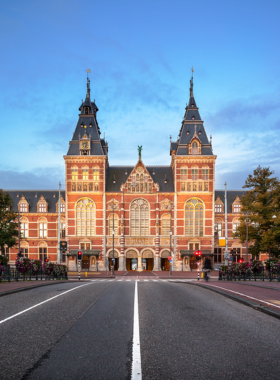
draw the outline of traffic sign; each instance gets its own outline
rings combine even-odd
[[[173,259],[172,258],[170,255],[168,258],[169,261]]]

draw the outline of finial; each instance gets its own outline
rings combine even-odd
[[[210,144],[212,147],[212,135],[210,135]]]
[[[171,134],[170,137],[170,143],[172,139],[172,138]]]

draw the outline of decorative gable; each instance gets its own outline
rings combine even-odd
[[[220,196],[218,196],[215,202],[215,213],[223,213],[224,211],[224,204],[221,199]]]
[[[154,192],[159,191],[159,187],[158,183],[154,183],[154,182],[148,171],[142,162],[142,161],[139,160],[137,164],[132,171],[130,175],[124,184],[121,185],[121,191],[124,191],[128,193],[150,193]]]
[[[62,196],[61,197],[60,199],[61,213],[65,213],[65,202]],[[59,210],[59,201],[57,201],[56,204],[56,211],[58,214]]]
[[[18,204],[18,208],[19,212],[29,212],[29,204],[24,195],[23,194]]]
[[[240,213],[241,211],[241,202],[239,196],[236,196],[236,197],[233,203],[232,204],[232,212],[235,213]]]
[[[48,205],[43,195],[42,194],[37,204],[37,212],[48,212]]]

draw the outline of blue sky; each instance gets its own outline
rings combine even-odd
[[[194,69],[194,93],[208,136],[212,135],[214,154],[218,155],[216,169],[216,188],[221,188],[226,180],[230,189],[241,189],[247,176],[259,165],[268,166],[280,176],[279,136],[280,124],[280,25],[279,21],[280,1],[234,1],[130,1],[37,1],[24,1],[2,2],[0,16],[0,44],[1,50],[0,71],[0,189],[57,189],[59,181],[64,182],[64,157],[78,119],[78,109],[86,93],[86,67],[91,69],[91,94],[99,107],[98,118],[100,128],[109,144],[109,164],[114,165],[131,165],[137,162],[137,145],[143,145],[142,160],[147,165],[166,165],[170,164],[169,147],[169,135],[176,141],[189,94],[189,83],[192,65]]]

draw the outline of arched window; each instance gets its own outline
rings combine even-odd
[[[26,218],[21,218],[20,221],[20,227],[21,233],[21,237],[26,238],[28,237],[28,219]]]
[[[115,214],[110,214],[108,218],[109,226],[109,236],[112,236],[113,234],[113,225],[115,233],[114,231],[115,236],[119,234],[119,219],[117,215]]]
[[[78,180],[78,168],[76,167],[72,167],[71,170],[71,174],[72,180]]]
[[[93,170],[93,180],[99,180],[99,167],[94,167]]]
[[[209,178],[209,168],[207,166],[203,166],[202,171],[202,179],[204,180],[208,180]]]
[[[95,209],[96,211],[95,203],[89,198],[83,198],[78,201],[76,205],[76,235],[79,236],[94,236],[95,234]]]
[[[47,236],[47,220],[45,218],[41,218],[38,220],[39,234],[39,238],[46,238]]]
[[[82,179],[84,180],[88,180],[88,167],[83,167],[82,170]]]
[[[234,218],[232,222],[232,233],[235,233],[236,232],[238,227],[240,226],[240,222],[239,218]]]
[[[204,224],[204,206],[201,200],[197,198],[192,198],[187,201],[187,202],[185,206],[185,232],[186,236],[196,237],[197,236],[203,236]]]
[[[94,191],[99,191],[99,185],[100,184],[96,183],[94,185]]]
[[[130,232],[131,236],[148,236],[149,234],[149,204],[146,200],[142,199],[136,199],[131,203],[130,210]]]
[[[197,180],[198,178],[198,168],[197,166],[193,166],[192,169],[192,180]]]
[[[165,236],[169,236],[170,234],[170,227],[171,229],[170,220],[170,214],[163,214],[161,218],[161,235]]]
[[[39,258],[41,261],[45,261],[45,259],[47,259],[48,248],[46,247],[48,247],[46,242],[40,242],[39,245]]]

